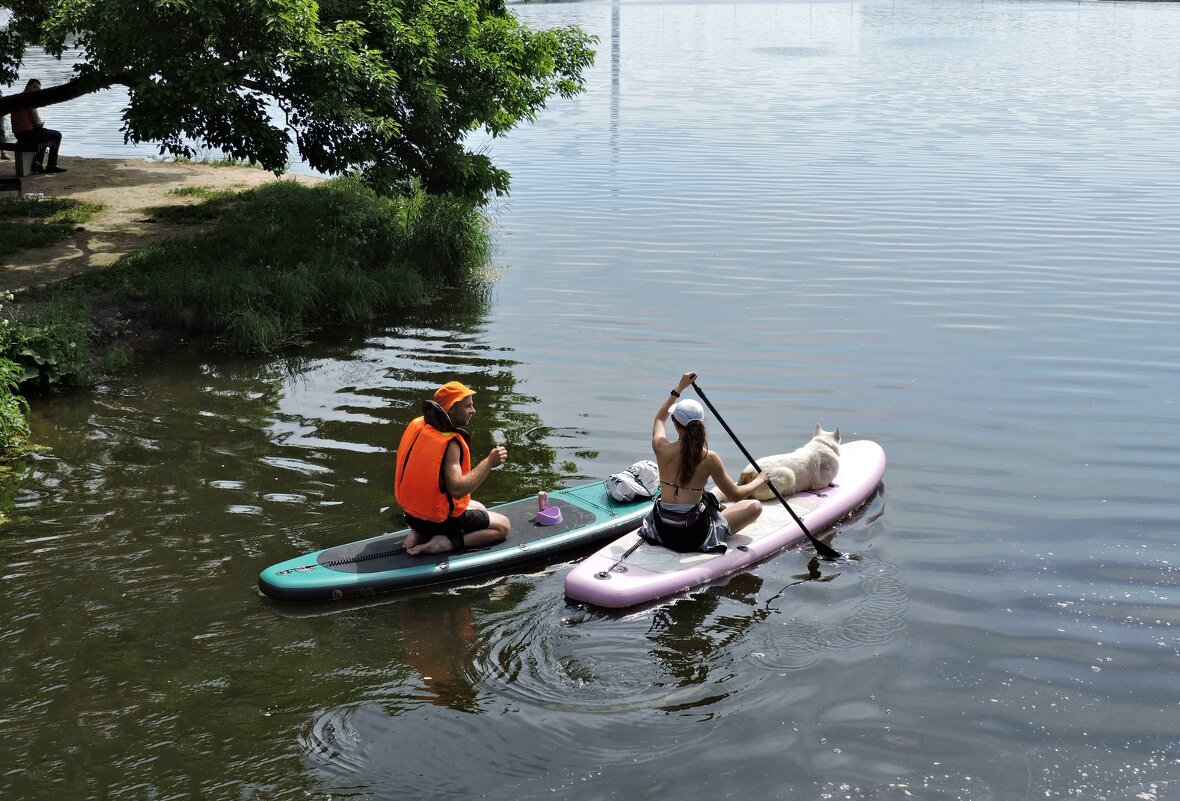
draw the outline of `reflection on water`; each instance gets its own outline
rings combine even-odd
[[[466,669],[470,659],[470,646],[476,636],[470,602],[461,596],[435,595],[431,597],[404,601],[397,606],[404,643],[404,660],[420,675],[434,702],[459,710],[473,711],[476,698],[475,688],[468,679]]]
[[[1180,259],[1180,125],[1173,87],[1180,85],[1180,20],[1168,4],[877,0],[855,3],[571,3],[515,6],[531,25],[580,24],[603,43],[585,97],[552,105],[535,125],[486,146],[514,176],[514,195],[495,206],[498,278],[483,297],[451,296],[436,311],[333,334],[289,360],[186,359],[38,406],[33,430],[52,450],[30,461],[27,480],[6,490],[0,668],[0,796],[21,798],[268,797],[717,798],[1173,798],[1180,784],[1175,729],[1177,471],[1180,467],[1180,321],[1173,311]],[[646,455],[653,410],[683,369],[698,369],[712,400],[755,453],[793,449],[818,422],[883,444],[890,458],[885,489],[835,540],[853,559],[813,570],[802,553],[786,553],[724,583],[656,607],[609,616],[565,602],[563,564],[420,598],[306,609],[259,600],[253,587],[259,568],[295,553],[373,534],[390,526],[390,448],[424,395],[451,377],[477,387],[476,451],[506,440],[513,458],[480,492],[490,502],[617,470]],[[715,429],[710,443],[733,465],[738,451]]]
[[[402,429],[439,382],[454,377],[478,389],[479,411],[473,427],[477,446],[490,448],[493,428],[512,441],[512,464],[493,473],[480,494],[494,502],[556,485],[570,475],[554,469],[562,445],[546,437],[535,399],[517,391],[512,354],[489,345],[478,320],[483,308],[478,297],[450,307],[451,322],[434,309],[406,316],[375,335],[344,331],[289,358],[242,360],[181,355],[168,365],[149,365],[128,380],[39,403],[32,426],[48,451],[31,459],[24,482],[13,486],[0,544],[7,588],[0,604],[0,638],[15,657],[0,667],[6,737],[0,750],[5,798],[133,796],[146,782],[164,795],[207,786],[214,775],[244,793],[302,773],[300,755],[289,748],[309,709],[352,702],[378,671],[340,665],[338,655],[387,666],[392,629],[359,629],[345,619],[335,657],[317,645],[320,618],[278,618],[279,608],[259,598],[254,587],[260,567],[293,554],[390,531],[392,449]],[[459,662],[438,660],[471,633],[471,612],[459,608],[430,621],[415,613],[403,615],[404,660],[392,673],[408,683],[411,669],[429,671],[431,692],[455,707],[471,707],[474,699]],[[99,764],[83,770],[69,755],[80,751]],[[255,762],[270,768],[234,770]],[[396,707],[412,705],[412,690]]]

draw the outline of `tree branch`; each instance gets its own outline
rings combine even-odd
[[[116,84],[129,85],[133,77],[130,71],[112,75],[97,75],[80,77],[66,83],[32,92],[21,92],[0,98],[0,116],[24,109],[45,107],[69,101],[110,87]]]

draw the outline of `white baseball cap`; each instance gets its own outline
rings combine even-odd
[[[703,421],[704,417],[704,410],[701,404],[694,400],[690,399],[684,399],[677,402],[671,409],[671,415],[675,421],[686,427],[691,421]]]

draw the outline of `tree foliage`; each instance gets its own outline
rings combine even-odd
[[[213,148],[277,171],[286,166],[290,142],[313,169],[333,174],[360,168],[369,184],[386,191],[407,186],[416,177],[427,190],[478,198],[508,190],[508,174],[467,144],[479,130],[496,137],[536,115],[554,95],[570,97],[583,89],[583,72],[593,61],[593,38],[574,27],[531,30],[498,0],[61,0],[10,0],[4,5],[12,14],[0,34],[0,81],[17,82],[22,55],[28,46],[40,46],[52,55],[77,61],[71,81],[39,92],[37,106],[61,102],[118,84],[126,85],[130,98],[122,119],[128,142],[157,142],[163,153],[194,156],[194,147]],[[29,95],[13,94],[0,99],[0,114],[34,104]]]

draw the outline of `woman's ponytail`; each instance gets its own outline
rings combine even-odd
[[[697,468],[703,460],[707,450],[707,437],[704,423],[700,420],[692,420],[685,426],[677,426],[683,430],[680,437],[680,448],[681,464],[679,482],[683,487],[688,487]]]

